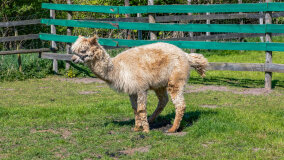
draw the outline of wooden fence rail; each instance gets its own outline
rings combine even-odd
[[[34,19],[32,20],[28,20],[16,21],[4,22],[0,22],[0,27],[10,27],[21,26],[30,25],[41,24],[40,19]]]
[[[30,34],[26,35],[14,36],[4,37],[0,37],[0,42],[4,42],[17,41],[28,40],[39,39],[39,34]]]
[[[236,19],[243,19],[241,18],[254,19],[265,18],[265,15],[260,13],[237,13],[239,14],[233,13],[235,14],[224,14],[198,15],[190,15],[192,16],[184,15],[177,15],[161,16],[157,16],[156,15],[155,20],[157,23],[162,22],[178,22],[182,21],[183,22],[197,20],[217,20]],[[145,23],[149,21],[149,18],[147,17],[130,17],[128,18],[114,18],[94,19],[85,19],[83,20],[96,21],[110,21],[129,22],[145,22]],[[275,12],[277,13],[272,13],[272,17],[275,18],[282,17],[284,16],[284,12]]]
[[[0,43],[11,42],[15,42],[17,43],[17,48],[16,50],[6,51],[0,51],[0,55],[7,55],[18,54],[18,61],[19,71],[22,71],[22,67],[21,54],[34,53],[39,53],[49,51],[51,50],[48,48],[30,49],[26,49],[22,50],[18,49],[20,48],[19,42],[17,42],[15,41],[31,40],[35,39],[39,39],[39,34],[38,34],[18,35],[18,31],[15,27],[20,26],[32,25],[41,24],[41,20],[39,19],[34,19],[30,20],[14,21],[4,22],[0,22],[0,28],[13,27],[15,31],[15,36],[4,37],[0,37]]]
[[[249,63],[224,63],[216,62],[214,63],[209,63],[209,67],[206,69],[211,70],[217,70],[240,71],[249,71],[268,72],[275,72],[284,73],[284,64],[267,64]],[[54,59],[67,61],[71,61],[71,59],[72,55],[67,54],[63,54],[45,53],[41,53],[40,56],[40,58],[50,59],[52,60]]]

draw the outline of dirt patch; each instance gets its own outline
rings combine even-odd
[[[220,106],[214,105],[202,105],[199,107],[206,108],[210,108],[215,109],[213,108],[218,108]]]
[[[84,95],[95,94],[100,92],[98,91],[82,91],[80,92],[79,93],[79,94]]]
[[[55,130],[51,129],[41,130],[32,129],[31,128],[30,133],[46,133],[47,132],[55,134],[59,134],[59,132]]]
[[[165,133],[165,135],[172,136],[184,136],[188,133],[186,132],[176,132],[174,133]]]
[[[148,146],[136,148],[129,149],[121,151],[119,151],[119,153],[127,155],[132,155],[136,152],[143,153],[149,152],[151,148],[151,145],[148,145]]]
[[[206,148],[215,143],[213,142],[206,142],[202,144],[201,145]]]
[[[55,157],[61,159],[62,159],[66,158],[70,156],[70,152],[69,154],[65,148],[58,148],[55,150],[58,150],[54,152]]]
[[[61,128],[60,131],[63,138],[65,139],[69,138],[72,134],[69,130]]]
[[[104,84],[105,82],[97,78],[59,78],[58,80],[62,81],[66,81],[76,83],[85,83],[83,84],[95,83]]]
[[[216,91],[227,92],[231,92],[235,94],[252,95],[264,95],[269,94],[273,92],[272,90],[268,90],[264,88],[252,88],[236,89],[230,88],[223,86],[216,86],[210,85],[208,86],[200,86],[196,87],[192,86],[187,86],[185,92],[188,93],[194,93],[210,91]]]
[[[58,130],[51,129],[41,130],[32,129],[31,128],[30,133],[45,133],[47,132],[55,134],[60,135],[65,139],[69,138],[72,134],[69,130],[62,128],[61,128]]]
[[[49,87],[39,87],[39,89],[47,89],[51,87]]]

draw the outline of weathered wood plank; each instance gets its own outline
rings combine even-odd
[[[50,51],[50,48],[42,48],[38,49],[30,49],[20,50],[6,51],[2,51],[1,50],[0,55],[4,55],[19,54],[23,54],[32,53],[45,52]]]
[[[211,70],[220,70],[237,71],[251,71],[268,72],[275,72],[284,73],[284,64],[272,64],[274,63],[268,64],[248,63],[230,63],[216,62],[214,63],[209,63],[209,67],[206,69]]]
[[[49,59],[54,60],[54,59],[58,60],[71,61],[71,57],[74,55],[70,54],[61,54],[53,53],[49,52],[51,53],[41,53],[40,58],[47,59]]]
[[[273,24],[262,25],[256,24],[247,24],[243,25],[237,24],[179,24],[173,23],[169,24],[161,23],[146,23],[124,22],[106,22],[75,20],[53,19],[42,19],[42,23],[49,25],[57,25],[69,27],[80,27],[93,28],[116,29],[125,29],[140,30],[163,31],[177,31],[208,32],[219,32],[242,33],[264,33],[268,32],[273,33],[284,33],[284,24],[277,24],[279,25]]]
[[[269,64],[265,64],[265,71],[270,72],[275,72],[284,73],[284,64],[275,64],[271,63]]]
[[[30,34],[28,35],[13,36],[5,37],[0,37],[0,42],[4,42],[15,41],[30,40],[35,39],[39,39],[39,34]]]
[[[4,22],[0,22],[0,27],[12,27],[19,26],[28,25],[41,24],[41,20],[39,19],[35,19],[31,20],[27,20],[17,21]]]
[[[265,70],[264,64],[260,64],[246,63],[210,63],[209,68],[208,66],[208,70],[222,70],[239,71],[257,71],[264,72]]]
[[[254,71],[263,72],[267,71],[272,72],[277,72],[284,73],[284,64],[267,64],[249,63],[234,63],[212,62],[213,63],[209,63],[207,70],[216,70],[225,71],[225,70],[232,71]],[[54,59],[67,61],[71,61],[71,59],[72,55],[66,54],[47,53],[42,53],[41,56],[41,58],[46,59]]]
[[[108,13],[118,14],[118,6],[105,6],[87,5],[81,5],[71,4],[73,5],[65,4],[58,4],[46,3],[42,3],[42,8],[46,9],[55,10],[70,11],[74,11],[91,12]]]
[[[255,19],[264,18],[265,16],[264,14],[256,13],[245,13],[239,14],[220,14],[204,15],[206,14],[198,15],[189,15],[191,16],[185,15],[178,15],[160,16],[156,16],[155,19],[157,23],[162,22],[168,22],[183,21],[202,20],[213,20],[232,19],[242,19],[240,18]],[[111,21],[130,22],[149,22],[148,17],[132,17],[128,18],[115,18],[95,19],[86,19],[84,20],[101,21]],[[273,18],[282,17],[284,16],[284,12],[276,12],[271,14]]]

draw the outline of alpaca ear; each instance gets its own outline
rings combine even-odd
[[[97,39],[98,39],[96,35],[92,36],[94,37],[89,38],[90,45],[91,44],[96,44],[97,43]]]

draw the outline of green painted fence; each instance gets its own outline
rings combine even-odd
[[[205,49],[224,50],[247,50],[266,51],[264,50],[271,51],[284,51],[284,43],[264,43],[248,42],[244,43],[240,42],[214,42],[192,41],[162,41],[140,40],[134,40],[118,39],[100,38],[98,42],[102,45],[117,47],[118,46],[124,46],[131,47],[149,44],[157,42],[164,42],[173,44],[181,48]],[[44,33],[40,34],[40,39],[44,40],[53,41],[72,43],[76,41],[77,37],[77,36],[56,35],[52,34],[42,34]]]
[[[41,22],[48,25],[55,25],[71,27],[103,28],[106,29],[122,29],[139,30],[162,31],[173,31],[196,32],[217,32],[240,33],[284,33],[284,25],[268,24],[258,25],[260,24],[248,24],[244,25],[236,24],[184,24],[162,23],[142,23],[138,22],[98,21],[76,20],[48,19],[42,19]],[[54,4],[43,3],[41,8],[68,11],[82,11],[119,14],[132,13],[186,13],[190,12],[193,13],[216,12],[247,12],[284,11],[284,3],[265,3],[243,4],[229,4],[207,5],[164,5],[142,6],[104,6],[82,5]],[[245,42],[241,43],[223,42],[211,42],[189,41],[167,41],[163,40],[163,42],[174,44],[182,48],[205,49],[228,50],[246,50],[269,51],[284,51],[284,43],[261,43]],[[108,46],[124,46],[131,47],[153,43],[159,41],[141,40],[106,39],[100,38],[100,44]],[[57,41],[62,42],[74,42],[77,37],[73,36],[56,35],[44,34],[40,34],[40,38],[43,40]]]
[[[284,11],[284,3],[256,3],[234,4],[227,4],[205,5],[163,5],[141,6],[105,6],[83,5],[73,5],[59,4],[43,3],[42,8],[55,10],[70,11],[75,11],[94,12],[103,13],[122,14],[145,13],[204,13],[209,12],[213,13],[220,12],[256,12],[277,11]]]

